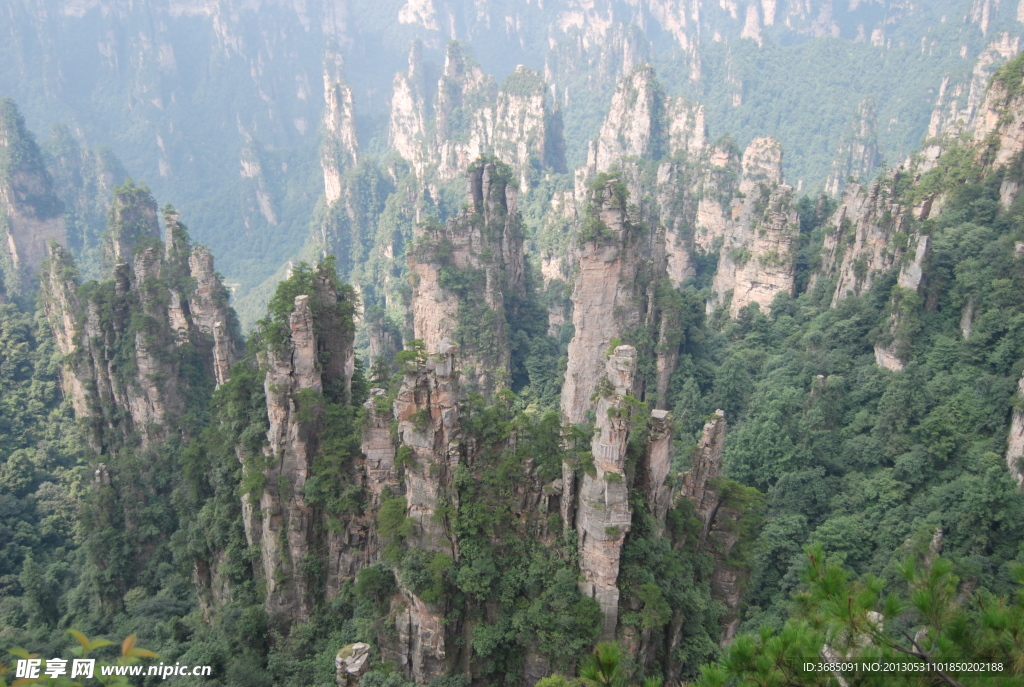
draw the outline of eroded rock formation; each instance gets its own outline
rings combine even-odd
[[[594,408],[591,398],[604,373],[604,356],[611,341],[642,322],[646,295],[639,277],[646,265],[642,249],[642,232],[627,212],[628,194],[623,184],[613,177],[593,187],[577,248],[579,266],[572,293],[574,336],[568,348],[568,366],[562,388],[561,407],[566,422],[576,424],[586,421],[587,413]]]
[[[237,328],[227,303],[227,293],[213,269],[212,259],[204,249],[192,253],[188,236],[173,210],[167,211],[167,245],[162,247],[156,237],[155,203],[145,187],[120,187],[110,213],[110,257],[135,254],[131,264],[122,260],[113,265],[113,280],[83,291],[77,284],[77,272],[69,255],[57,244],[52,244],[43,280],[43,307],[66,362],[61,371],[63,389],[71,400],[78,418],[84,422],[91,448],[102,455],[138,440],[147,447],[164,438],[184,409],[187,382],[181,378],[181,358],[177,352],[182,343],[192,342],[204,366],[218,383],[224,382],[235,359]],[[190,283],[197,287],[190,300],[183,296]],[[127,372],[121,359],[127,351],[132,360]],[[146,246],[133,250],[140,241]]]
[[[1024,98],[1021,94],[1022,88],[1020,66],[1022,58],[1018,57],[997,72],[979,110],[974,135],[974,140],[985,166],[990,169],[1006,168],[1018,159],[1024,150]],[[1006,174],[1000,189],[1000,199],[1004,207],[1008,208],[1017,196],[1021,183],[1020,174]]]
[[[868,180],[880,161],[880,154],[877,139],[876,110],[874,99],[868,96],[859,106],[849,129],[844,135],[825,186],[825,191],[833,196],[839,196],[849,178]]]
[[[1020,488],[1024,488],[1024,411],[1016,406],[1013,411],[1007,449],[1005,457],[1008,470]],[[1024,376],[1018,385],[1016,398],[1024,398]]]
[[[428,551],[438,551],[454,555],[456,543],[448,530],[448,523],[435,517],[436,510],[443,501],[451,502],[454,497],[449,487],[453,469],[459,464],[460,448],[458,433],[459,403],[461,396],[455,346],[446,340],[439,343],[435,352],[427,357],[424,365],[413,372],[406,373],[394,404],[394,417],[398,421],[399,447],[405,474],[405,492],[409,518],[416,522],[417,530],[413,537],[416,547]]]
[[[325,135],[322,153],[322,162],[326,200],[329,206],[339,200],[343,194],[342,172],[347,168],[354,166],[358,160],[358,141],[356,133],[352,90],[344,81],[341,56],[335,48],[329,48],[325,57],[324,76],[324,95],[326,103],[323,120]]]
[[[712,285],[714,296],[708,303],[708,312],[725,302],[731,291],[730,315],[734,317],[750,303],[757,303],[766,311],[776,295],[783,292],[792,294],[794,286],[796,241],[799,231],[797,212],[793,206],[793,190],[782,183],[782,161],[781,146],[772,138],[759,138],[753,140],[744,153],[742,161],[742,176],[739,186],[740,197],[731,201],[731,217],[726,222],[717,271]]]
[[[305,498],[304,489],[321,446],[325,402],[349,402],[354,359],[352,309],[344,294],[339,294],[331,263],[319,266],[312,278],[313,292],[297,295],[285,322],[271,323],[262,363],[266,370],[264,386],[269,425],[262,460],[255,464],[243,461],[244,472],[260,471],[258,504],[255,508],[250,495],[243,496],[245,529],[249,544],[261,550],[260,577],[266,582],[266,609],[296,621],[307,618],[314,602],[312,581],[302,566],[318,545],[327,548],[326,585],[329,591],[370,563],[374,553],[367,545],[367,522],[355,517],[347,518],[340,527],[326,528],[325,514]]]
[[[538,73],[520,65],[500,87],[454,41],[448,46],[433,105],[427,103],[419,43],[414,44],[410,53],[408,71],[395,75],[388,138],[395,150],[410,163],[420,179],[434,172],[441,180],[456,177],[481,155],[494,155],[511,166],[522,188],[528,188],[543,167],[564,171],[564,154],[559,117],[550,104],[547,84]],[[434,126],[429,126],[432,111]]]
[[[414,277],[412,308],[414,336],[425,343],[428,354],[438,353],[442,340],[453,340],[460,349],[459,361],[466,373],[467,383],[487,395],[508,384],[510,375],[509,324],[517,316],[514,307],[525,291],[523,242],[517,203],[517,192],[508,167],[494,160],[481,160],[470,168],[468,174],[467,209],[444,226],[424,224],[417,229],[417,244],[409,256],[409,268]]]
[[[606,172],[623,157],[656,158],[660,156],[663,134],[664,98],[650,65],[644,64],[638,66],[627,76],[620,81],[613,96],[609,110],[592,150],[593,166],[596,172]],[[681,116],[681,124],[677,127],[676,136],[684,141],[688,138],[685,121]]]
[[[626,471],[626,452],[629,435],[631,409],[625,398],[631,392],[637,365],[636,350],[630,346],[619,346],[607,358],[600,396],[597,402],[595,432],[591,447],[595,473],[586,472],[581,481],[576,525],[580,552],[581,592],[598,600],[602,613],[601,638],[606,641],[613,640],[617,628],[619,596],[618,579],[621,550],[631,522]]]
[[[444,339],[435,353],[408,365],[393,405],[392,416],[397,424],[398,442],[397,454],[379,451],[367,455],[369,468],[378,456],[383,457],[377,468],[397,455],[398,467],[404,474],[402,485],[407,515],[414,529],[405,542],[417,549],[458,557],[458,542],[451,531],[448,516],[440,512],[447,506],[457,508],[459,502],[457,490],[452,487],[453,472],[460,463],[463,451],[459,431],[459,404],[462,399],[459,377],[456,346]],[[390,601],[395,633],[381,648],[385,659],[393,661],[407,677],[422,685],[449,672],[449,633],[444,618],[444,609],[427,603],[412,590],[400,584],[399,591]],[[382,445],[383,437],[370,428],[363,436]],[[394,472],[384,473],[389,480]],[[364,449],[373,448],[364,443]]]
[[[663,525],[668,511],[672,505],[673,497],[672,490],[666,483],[671,467],[673,456],[673,432],[672,417],[667,410],[653,410],[651,416],[650,436],[643,462],[644,472],[642,476],[644,489],[651,514],[657,523]]]
[[[316,412],[311,406],[323,392],[323,384],[317,364],[317,342],[308,294],[296,297],[293,311],[288,319],[288,343],[278,351],[272,348],[267,352],[267,371],[264,386],[266,393],[269,424],[265,454],[268,466],[261,471],[265,481],[259,500],[259,527],[246,526],[247,532],[259,532],[258,539],[249,542],[251,546],[259,546],[263,571],[262,577],[266,582],[266,603],[268,610],[300,618],[307,617],[312,604],[306,577],[297,567],[308,553],[313,539],[313,508],[305,501],[303,490],[316,452]],[[306,390],[314,393],[301,395]]]

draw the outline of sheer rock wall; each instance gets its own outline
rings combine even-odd
[[[782,183],[782,155],[779,143],[769,138],[756,138],[750,144],[742,157],[742,175],[739,186],[739,197],[730,202],[730,215],[722,223],[715,217],[707,234],[713,240],[719,237],[715,230],[723,231],[718,266],[712,285],[713,295],[707,304],[708,313],[723,304],[731,292],[730,315],[735,317],[743,307],[755,302],[765,311],[779,292],[792,293],[794,288],[796,242],[799,231],[799,222],[793,203],[793,189]]]

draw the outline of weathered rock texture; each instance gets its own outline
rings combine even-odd
[[[131,261],[135,244],[141,240],[159,237],[160,233],[157,217],[157,205],[148,188],[144,186],[136,186],[130,182],[115,189],[113,201],[108,216],[108,224],[106,242],[106,259],[109,264]]]
[[[409,363],[393,405],[393,417],[397,425],[403,484],[408,517],[415,527],[406,542],[417,549],[445,554],[458,559],[458,544],[446,517],[439,517],[438,509],[445,503],[458,507],[458,492],[452,486],[452,475],[464,453],[459,434],[459,403],[462,397],[457,366],[456,347],[446,340],[439,343],[437,352],[415,363]],[[450,636],[455,628],[446,628],[444,610],[428,603],[402,585],[391,601],[395,635],[381,647],[385,659],[394,662],[408,678],[422,685],[450,671]],[[368,463],[375,457],[368,454]]]
[[[609,110],[593,148],[593,166],[597,172],[607,171],[623,157],[635,157],[655,159],[660,156],[663,136],[664,98],[650,65],[644,64],[637,67],[626,77],[620,81],[613,96]],[[684,123],[676,133],[677,137],[685,141],[688,137]]]
[[[821,269],[811,277],[811,288],[821,279],[836,279],[832,300],[833,307],[843,298],[852,295],[860,295],[869,291],[879,274],[909,262],[918,266],[909,268],[903,281],[916,281],[910,288],[917,289],[920,282],[920,265],[924,255],[916,256],[919,247],[924,245],[916,236],[916,221],[937,215],[943,200],[933,194],[911,208],[903,196],[896,192],[897,185],[908,178],[915,183],[931,169],[942,152],[941,147],[931,146],[866,187],[859,184],[847,186],[839,206],[831,217],[822,252]]]
[[[308,294],[296,297],[294,309],[288,319],[289,339],[286,349],[268,351],[265,384],[269,425],[265,454],[269,465],[262,471],[265,481],[259,500],[259,528],[246,527],[247,531],[259,532],[258,538],[249,544],[260,547],[263,577],[266,582],[266,603],[268,610],[300,618],[307,617],[312,603],[308,581],[297,567],[308,553],[313,540],[314,509],[305,502],[303,491],[316,452],[315,412],[300,406],[297,397],[302,391],[323,392],[323,384],[317,364],[317,341]]]
[[[58,350],[62,356],[69,357],[78,351],[78,316],[80,309],[77,280],[78,274],[70,257],[59,244],[52,244],[49,253],[49,260],[42,276],[41,290],[44,296],[42,300],[43,309],[53,333]],[[79,376],[64,370],[61,375],[61,382],[65,397],[71,400],[76,416],[80,418],[89,417],[89,407],[86,390]]]
[[[735,317],[744,306],[755,301],[765,310],[779,292],[794,292],[796,239],[799,227],[790,187],[783,184],[781,146],[769,138],[754,138],[741,158],[728,140],[716,145],[708,145],[703,107],[684,100],[664,97],[649,65],[640,65],[620,81],[599,137],[591,144],[587,165],[577,171],[574,201],[585,208],[586,185],[597,173],[618,168],[639,208],[641,220],[651,228],[646,255],[651,259],[655,278],[666,277],[678,287],[694,276],[697,254],[718,253],[719,261],[708,312],[731,300],[729,314]],[[669,354],[659,361],[658,398],[663,398],[677,358]],[[636,160],[655,160],[674,152],[676,157],[659,165],[654,179],[646,178]],[[673,323],[661,322],[668,334]]]
[[[41,154],[20,113],[11,100],[0,100],[0,199],[0,283],[11,293],[18,293],[28,289],[38,273],[41,264],[47,255],[47,248],[51,242],[67,243],[61,203],[55,193],[51,179],[45,168]]]
[[[410,51],[407,72],[397,73],[394,78],[388,132],[389,144],[399,155],[410,163],[418,176],[422,176],[425,168],[425,135],[428,117],[421,52],[423,46],[417,40]]]
[[[214,269],[213,257],[209,250],[202,248],[196,248],[189,257],[189,271],[195,282],[195,290],[188,303],[193,323],[200,335],[201,345],[209,350],[214,374],[218,386],[228,381],[230,368],[238,358],[232,322],[234,318],[228,304],[228,293]]]
[[[1024,411],[1016,406],[1013,411],[1006,455],[1006,464],[1011,475],[1016,481],[1019,487],[1024,488]],[[1024,398],[1024,376],[1018,385],[1017,398]]]
[[[722,463],[725,436],[727,424],[723,412],[719,409],[715,414],[704,426],[701,438],[694,453],[690,470],[684,475],[680,496],[690,501],[701,524],[699,539],[701,546],[705,542],[712,526],[719,503],[717,483],[722,478]]]
[[[902,370],[909,354],[910,341],[902,326],[906,318],[913,316],[913,312],[919,305],[916,297],[921,286],[924,270],[924,264],[928,255],[930,240],[927,235],[912,237],[913,244],[910,248],[914,251],[904,259],[890,305],[891,312],[888,332],[874,346],[876,363],[881,367],[895,371]]]
[[[365,458],[367,485],[371,494],[371,502],[374,507],[379,506],[384,490],[388,490],[393,494],[401,494],[403,485],[396,462],[396,447],[391,435],[391,424],[394,417],[392,407],[383,408],[379,407],[379,399],[387,399],[384,389],[373,389],[369,398],[364,406],[367,414],[367,421],[362,430],[361,450]]]
[[[385,659],[393,662],[405,676],[420,685],[425,685],[434,679],[449,674],[447,640],[443,614],[412,593],[398,594],[392,601],[391,609],[396,637],[389,644],[382,646],[382,653]]]
[[[664,525],[667,513],[672,505],[673,497],[672,490],[666,483],[670,471],[673,458],[673,428],[671,415],[665,410],[653,410],[651,416],[651,432],[643,462],[644,471],[642,477],[642,482],[651,514],[659,525]]]
[[[336,680],[338,687],[356,687],[362,675],[370,669],[371,645],[362,642],[358,642],[346,646],[339,650],[335,658]]]
[[[424,366],[406,374],[394,404],[394,416],[397,421],[405,474],[405,491],[409,517],[415,521],[417,529],[413,537],[416,547],[428,551],[438,551],[454,555],[456,544],[448,530],[448,523],[433,517],[443,496],[450,501],[453,497],[448,488],[453,470],[459,463],[460,447],[458,436],[459,403],[461,397],[455,347],[449,341],[441,341],[435,352],[428,357]]]
[[[1021,62],[1024,58],[1018,57],[998,71],[979,110],[973,138],[987,169],[1005,168],[1018,161],[1024,150],[1024,84],[1022,80]],[[1005,175],[1000,191],[1000,198],[1003,206],[1008,208],[1017,196],[1021,183],[1020,172]]]
[[[579,493],[579,504],[576,524],[578,535],[582,593],[597,600],[602,610],[601,638],[606,641],[614,638],[618,620],[619,589],[617,585],[621,550],[631,522],[626,473],[626,454],[630,424],[630,408],[623,399],[632,391],[637,361],[636,350],[630,346],[619,346],[607,359],[603,384],[607,389],[597,401],[595,432],[591,447],[595,472],[583,475]]]
[[[627,190],[616,178],[593,187],[577,249],[579,265],[572,292],[574,336],[568,348],[568,366],[562,388],[561,403],[562,413],[566,422],[576,424],[586,421],[587,413],[594,408],[591,398],[604,373],[604,356],[613,338],[618,338],[643,321],[646,294],[642,286],[640,276],[645,267],[642,230],[627,213]]]
[[[460,347],[459,361],[466,373],[467,383],[487,395],[508,384],[510,375],[509,324],[516,317],[517,307],[525,292],[523,242],[517,203],[517,192],[508,167],[493,160],[481,160],[470,168],[468,175],[467,210],[444,225],[421,225],[417,231],[417,244],[409,256],[409,267],[413,277],[412,311],[414,335],[425,343],[428,354],[437,353],[441,342],[450,339]]]
[[[956,135],[970,130],[976,126],[976,120],[983,105],[990,79],[998,67],[1016,55],[1020,48],[1020,36],[1012,36],[1008,33],[1001,33],[979,54],[970,75],[964,81],[953,81],[947,76],[941,83],[930,119],[927,135],[930,138],[945,134]]]

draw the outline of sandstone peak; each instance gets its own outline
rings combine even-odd
[[[654,158],[660,153],[662,120],[664,105],[664,97],[651,66],[645,63],[636,67],[627,75],[620,80],[613,95],[610,107],[595,143],[594,166],[597,172],[607,171],[623,157]]]

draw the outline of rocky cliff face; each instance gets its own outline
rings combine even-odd
[[[419,685],[424,685],[436,678],[445,676],[449,672],[446,633],[443,616],[414,594],[408,593],[396,596],[392,601],[391,612],[395,622],[394,630],[396,634],[395,640],[382,646],[382,655],[396,665],[407,678],[413,680]]]
[[[671,468],[673,457],[673,431],[672,416],[668,411],[655,409],[651,414],[650,438],[643,462],[644,472],[642,476],[643,484],[651,514],[659,525],[663,525],[668,511],[673,504],[672,489],[666,484]]]
[[[415,372],[406,374],[394,404],[394,415],[398,423],[398,430],[405,469],[405,491],[409,517],[417,524],[413,537],[416,547],[428,551],[440,551],[453,556],[456,552],[456,543],[448,530],[448,523],[435,517],[436,510],[443,501],[452,502],[453,494],[449,488],[453,469],[459,464],[460,446],[458,435],[459,406],[461,391],[456,363],[456,348],[448,341],[441,341],[435,350]]]
[[[1018,408],[1014,408],[1012,415],[1011,425],[1005,458],[1008,471],[1020,488],[1024,489],[1024,411]],[[1024,398],[1024,377],[1018,385],[1017,398]]]
[[[779,292],[792,293],[794,288],[796,239],[799,232],[798,216],[792,205],[793,188],[782,184],[780,144],[772,139],[760,138],[753,140],[744,153],[742,161],[742,176],[739,186],[740,197],[730,202],[731,217],[726,220],[718,267],[712,286],[714,295],[708,304],[708,312],[725,302],[731,292],[730,315],[735,317],[744,306],[757,302],[764,311]]]
[[[818,279],[837,278],[832,300],[833,307],[841,299],[849,295],[859,295],[868,291],[879,274],[898,265],[906,254],[916,250],[917,239],[911,244],[915,217],[926,218],[933,209],[931,200],[916,208],[908,208],[894,192],[897,181],[902,175],[908,175],[917,180],[921,176],[921,159],[910,162],[910,168],[902,167],[889,173],[869,186],[853,185],[848,187],[839,206],[830,220],[831,229],[826,236],[822,252],[822,263],[819,275],[812,276],[812,286]]]
[[[457,44],[450,43],[447,50],[442,75],[438,83],[435,105],[435,131],[431,152],[436,155],[438,175],[442,178],[452,178],[468,167],[477,158],[488,151],[492,143],[494,116],[493,103],[497,94],[497,87],[492,77],[484,72],[471,57],[465,54]]]
[[[722,478],[722,462],[727,424],[723,412],[719,409],[712,418],[705,423],[699,443],[691,461],[691,469],[683,476],[683,482],[679,495],[690,502],[701,524],[701,529],[698,540],[703,546],[711,529],[719,503],[719,494],[715,483]]]
[[[337,201],[343,196],[342,173],[344,169],[354,166],[358,160],[358,142],[355,125],[352,89],[344,83],[340,55],[333,51],[329,51],[325,59],[324,78],[324,96],[326,104],[323,121],[325,135],[322,152],[322,164],[324,176],[325,196],[328,206]]]
[[[997,72],[979,110],[973,137],[987,169],[998,169],[1007,167],[1018,160],[1024,149],[1024,75],[1021,68],[1023,58],[1017,57]],[[1004,208],[1009,208],[1017,196],[1021,182],[1018,174],[1006,174],[1000,189],[1000,198]]]
[[[218,386],[228,381],[230,368],[236,362],[238,355],[233,314],[228,305],[228,293],[215,270],[213,256],[207,248],[197,248],[189,255],[188,264],[190,273],[196,284],[195,291],[188,303],[193,325],[198,331],[201,346],[209,351],[214,377]],[[172,309],[179,294],[172,292]]]
[[[610,108],[592,148],[593,167],[598,172],[607,171],[623,157],[659,158],[663,144],[664,97],[655,79],[653,70],[649,64],[641,64],[620,81],[612,98]],[[687,136],[684,123],[681,131],[677,131],[677,137],[685,140]]]
[[[267,584],[266,603],[268,610],[299,618],[307,617],[312,604],[307,578],[297,568],[308,553],[313,540],[314,509],[305,501],[303,491],[316,451],[315,412],[309,406],[323,391],[323,384],[317,362],[318,345],[308,294],[296,297],[293,311],[288,319],[289,340],[284,350],[268,350],[265,384],[269,425],[265,453],[269,466],[262,471],[266,481],[259,500],[258,527],[246,523],[246,532],[260,533],[249,545],[260,547],[263,578]],[[299,395],[304,391],[313,391],[304,397]]]
[[[713,282],[713,296],[708,305],[709,312],[729,301],[732,317],[749,303],[756,302],[765,310],[779,292],[793,293],[798,223],[792,188],[782,183],[782,147],[773,138],[755,138],[741,157],[729,141],[708,145],[702,106],[677,98],[665,98],[649,66],[641,64],[619,83],[598,138],[592,143],[587,164],[576,172],[575,203],[582,208],[586,185],[598,172],[619,168],[644,221],[653,229],[647,255],[653,260],[655,273],[681,285],[695,275],[696,254],[719,253],[719,262]],[[647,177],[636,163],[640,160],[658,160],[671,152],[676,157],[661,162],[653,179]],[[674,362],[665,361],[663,373],[674,368]]]
[[[394,78],[388,132],[389,143],[396,153],[411,164],[418,177],[422,177],[426,166],[425,154],[427,117],[427,100],[421,53],[423,45],[417,40],[410,51],[407,71],[397,73]]]
[[[380,407],[379,401],[386,398],[386,392],[382,389],[373,389],[369,398],[364,406],[367,416],[367,421],[362,431],[361,449],[366,461],[367,485],[372,495],[371,502],[374,508],[378,507],[386,488],[393,494],[401,494],[403,485],[396,459],[396,446],[391,434],[391,424],[394,416],[392,407]]]
[[[148,188],[129,183],[114,190],[114,196],[108,215],[108,227],[106,239],[105,256],[108,263],[113,264],[131,261],[133,254],[133,249],[136,243],[147,238],[159,238],[160,231],[157,215],[157,205]]]
[[[459,430],[460,402],[464,394],[460,385],[456,347],[447,340],[442,340],[434,353],[408,364],[392,407],[386,416],[377,411],[371,427],[364,431],[364,445],[372,488],[377,494],[383,489],[372,485],[384,478],[391,493],[404,493],[405,509],[413,529],[406,538],[406,543],[420,550],[441,553],[457,560],[459,543],[451,528],[450,515],[441,513],[447,508],[458,509],[459,494],[452,484],[453,471],[460,465],[464,451]],[[448,673],[452,656],[450,644],[454,629],[446,626],[443,608],[424,601],[412,589],[400,584],[399,593],[390,601],[395,634],[381,645],[383,656],[397,665],[407,677],[422,685]],[[388,436],[392,419],[397,425],[398,452]],[[401,473],[401,483],[393,484]]]
[[[549,108],[547,83],[535,72],[521,65],[507,79],[499,92],[496,105],[493,140],[493,150],[496,157],[509,163],[516,171],[521,189],[528,189],[545,167],[559,173],[566,171],[561,139],[560,122]]]
[[[618,621],[619,590],[618,579],[621,550],[631,522],[626,471],[626,451],[629,435],[631,409],[624,399],[632,391],[637,361],[636,350],[630,346],[619,346],[607,358],[602,384],[606,389],[597,401],[595,431],[591,448],[595,472],[584,474],[579,490],[576,526],[578,535],[582,594],[597,599],[602,611],[601,638],[606,641],[614,639]]]
[[[63,207],[54,190],[52,181],[44,165],[41,153],[14,102],[4,98],[0,103],[0,275],[8,293],[22,293],[32,284],[47,253],[50,242],[66,244],[66,234],[62,213]]]
[[[890,302],[890,318],[888,330],[874,346],[876,362],[879,366],[892,371],[902,370],[908,357],[911,341],[901,325],[910,317],[918,304],[916,297],[921,286],[930,244],[930,237],[926,235],[916,235],[911,238],[913,244],[910,248],[898,275],[897,285]]]
[[[561,401],[562,414],[566,422],[576,424],[583,422],[594,407],[591,398],[604,373],[604,356],[612,339],[619,338],[628,330],[639,325],[643,320],[646,293],[642,288],[640,276],[646,265],[642,249],[643,236],[641,230],[627,214],[628,195],[624,185],[615,178],[609,178],[592,189],[576,250],[579,266],[572,293],[574,336],[568,348],[568,364],[562,388]]]
[[[78,295],[78,274],[72,259],[58,243],[50,246],[48,261],[43,270],[41,284],[43,310],[54,336],[57,348],[62,356],[69,357],[76,353],[78,348],[78,318],[80,310],[80,303]],[[86,389],[78,375],[65,372],[60,376],[65,397],[71,400],[76,417],[83,418],[90,416]]]
[[[942,80],[930,119],[927,136],[931,138],[946,134],[956,135],[973,129],[985,98],[990,79],[998,67],[1016,55],[1020,48],[1020,38],[1007,33],[999,33],[980,53],[969,76],[962,80],[951,79],[948,75]]]
[[[460,347],[460,364],[464,366],[469,384],[488,395],[509,383],[510,359],[508,340],[509,325],[525,292],[523,242],[515,184],[509,168],[494,160],[482,160],[472,166],[467,174],[467,209],[443,227],[435,224],[424,224],[419,227],[415,248],[409,253],[409,267],[414,279],[412,306],[414,336],[425,343],[428,354],[436,353],[442,341],[450,339]]]

